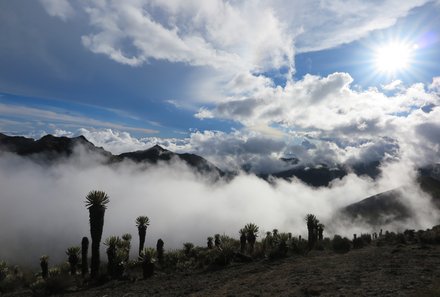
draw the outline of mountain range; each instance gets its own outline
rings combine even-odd
[[[127,160],[137,163],[157,164],[159,162],[170,162],[177,159],[182,161],[201,174],[213,176],[215,180],[222,178],[229,179],[233,178],[237,173],[224,171],[202,157],[194,154],[173,152],[156,145],[148,149],[114,155],[101,147],[97,147],[83,136],[70,138],[47,135],[37,140],[20,136],[10,136],[0,133],[0,152],[7,152],[30,158],[38,162],[49,163],[62,159],[70,157],[79,145],[88,153],[100,154],[106,164],[114,164]],[[292,179],[296,178],[313,187],[326,187],[335,179],[341,179],[350,172],[375,178],[379,175],[380,162],[360,163],[350,167],[340,165],[332,167],[322,164],[311,166],[300,165],[297,159],[286,160],[293,168],[268,174],[261,174],[257,176],[270,182],[274,178]],[[406,207],[401,198],[406,187],[403,187],[369,197],[341,209],[341,214],[349,218],[361,217],[370,224],[375,225],[385,223],[387,219],[400,220],[406,219],[412,215],[411,210]],[[417,181],[422,189],[431,196],[435,205],[440,209],[440,179],[437,174],[440,170],[439,164],[419,169],[419,177]]]

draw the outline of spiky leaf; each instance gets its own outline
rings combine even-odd
[[[136,225],[137,227],[142,226],[149,226],[150,222],[148,217],[146,216],[140,216],[136,218]]]
[[[85,204],[86,202],[86,207],[89,208],[93,206],[101,206],[105,208],[106,208],[106,204],[108,204],[110,200],[109,201],[109,197],[105,192],[101,191],[100,191],[95,190],[91,191],[87,194]]]

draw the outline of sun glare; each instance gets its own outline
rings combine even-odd
[[[416,47],[415,45],[413,46],[400,42],[393,42],[378,47],[375,51],[375,66],[378,71],[383,73],[390,74],[394,74],[406,70],[410,66],[411,62],[412,54]]]

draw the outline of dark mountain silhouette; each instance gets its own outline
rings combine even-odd
[[[43,157],[50,160],[62,157],[69,157],[73,153],[75,148],[80,145],[89,152],[93,152],[101,154],[106,157],[111,157],[111,153],[108,152],[101,147],[97,147],[86,139],[84,136],[80,136],[72,138],[64,137],[58,137],[50,135],[46,135],[38,140],[36,140],[19,136],[10,136],[0,133],[0,151],[5,151],[17,154],[21,156],[32,156],[36,157],[38,155],[39,158]]]
[[[287,180],[291,179],[295,177],[307,184],[316,187],[325,187],[329,185],[331,181],[337,178],[341,179],[342,178],[347,175],[347,171],[341,167],[331,168],[325,165],[322,165],[313,167],[299,166],[283,171],[270,174],[260,174],[259,176],[264,179],[270,180],[270,177],[282,178]]]
[[[282,161],[294,166],[289,169],[277,172],[258,175],[263,179],[270,180],[270,177],[282,178],[288,180],[293,178],[297,178],[308,185],[316,187],[325,187],[329,186],[330,182],[336,179],[341,179],[351,172],[352,172],[359,176],[367,176],[375,180],[380,174],[380,166],[381,164],[379,160],[368,162],[359,162],[347,165],[339,165],[330,167],[326,164],[321,164],[317,166],[312,164],[308,165],[297,165],[301,162],[296,158],[281,158]]]
[[[82,146],[87,152],[91,152],[99,154],[104,157],[107,163],[111,164],[120,162],[126,159],[139,163],[144,162],[152,164],[156,164],[160,161],[167,162],[173,159],[180,159],[199,172],[205,174],[211,173],[223,177],[225,173],[207,160],[197,155],[185,153],[179,154],[172,152],[156,145],[146,150],[125,153],[118,155],[114,155],[100,147],[96,147],[93,143],[89,142],[84,136],[80,136],[72,138],[47,135],[38,140],[17,136],[10,136],[0,133],[0,151],[14,153],[23,156],[30,157],[41,162],[48,162],[58,160],[59,158],[71,156],[77,146]]]
[[[116,155],[116,159],[121,161],[127,159],[136,162],[147,162],[153,164],[155,164],[161,161],[167,162],[173,159],[179,159],[183,161],[191,167],[195,168],[200,172],[204,174],[212,173],[217,174],[220,176],[225,176],[225,173],[214,165],[202,157],[194,154],[185,153],[179,154],[165,149],[158,145],[156,145],[146,150],[142,150],[133,152],[123,153],[117,156]]]
[[[349,218],[350,220],[358,218],[362,219],[367,223],[374,226],[378,226],[395,221],[401,221],[409,218],[412,216],[412,212],[405,204],[402,199],[403,194],[407,188],[405,186],[385,192],[380,193],[344,207],[341,211],[341,214]],[[430,176],[421,176],[416,180],[423,191],[430,195],[433,203],[440,211],[440,181]]]

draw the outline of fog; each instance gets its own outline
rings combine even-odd
[[[44,254],[49,255],[53,264],[64,260],[66,247],[79,245],[83,236],[90,237],[88,211],[85,206],[85,197],[90,190],[104,190],[111,199],[105,214],[103,240],[111,235],[133,234],[132,252],[137,252],[138,238],[135,220],[138,215],[147,215],[151,222],[147,231],[146,246],[155,246],[157,239],[163,238],[166,249],[180,248],[183,242],[192,242],[198,245],[205,245],[207,237],[216,233],[225,234],[238,238],[238,230],[246,223],[253,222],[260,226],[260,236],[275,227],[282,232],[292,232],[294,236],[301,235],[305,236],[307,231],[304,218],[307,213],[314,213],[327,227],[324,234],[329,237],[335,233],[349,236],[354,232],[372,232],[371,228],[360,223],[347,224],[334,221],[335,211],[344,206],[380,192],[407,184],[411,190],[405,191],[404,202],[415,211],[415,216],[403,225],[384,226],[391,228],[426,228],[438,223],[438,213],[433,210],[428,199],[413,182],[415,175],[410,165],[402,162],[383,167],[382,177],[375,181],[350,174],[341,180],[336,180],[327,188],[312,188],[296,180],[291,181],[277,180],[271,184],[252,175],[240,174],[231,181],[212,182],[210,178],[196,173],[181,162],[176,161],[171,164],[161,164],[149,167],[127,162],[116,165],[103,165],[99,157],[87,155],[79,149],[73,157],[48,166],[10,154],[0,154],[0,240],[1,244],[0,258],[12,263],[31,265],[37,265],[39,257]]]

